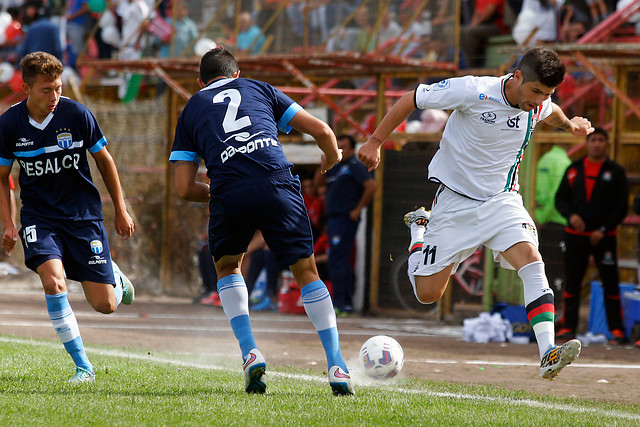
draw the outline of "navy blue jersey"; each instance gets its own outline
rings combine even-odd
[[[288,133],[291,129],[289,122],[301,107],[282,92],[266,83],[244,78],[224,78],[213,82],[191,97],[178,120],[170,161],[192,161],[199,165],[201,158],[205,162],[212,192],[229,183],[262,177],[277,171],[291,168],[291,164],[285,156],[277,136],[278,130]]]
[[[353,156],[348,159],[345,159],[326,172],[327,188],[325,203],[326,215],[332,215],[347,214],[357,206],[362,196],[364,189],[362,184],[372,178],[372,176],[365,165],[356,158],[356,156]]]
[[[20,167],[19,181],[21,192],[22,207],[21,218],[34,218],[84,220],[103,220],[100,195],[92,180],[87,159],[87,150],[93,153],[102,150],[107,142],[93,114],[83,105],[62,96],[55,110],[40,125],[28,116],[25,100],[13,106],[0,117],[0,165],[10,166],[16,159]]]

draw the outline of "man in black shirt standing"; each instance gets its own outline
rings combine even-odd
[[[557,340],[566,340],[574,338],[577,329],[581,286],[588,264],[589,256],[593,255],[603,285],[606,315],[611,336],[610,344],[617,345],[626,343],[622,320],[616,248],[617,244],[616,229],[626,216],[628,209],[628,187],[625,171],[619,164],[608,158],[609,145],[607,132],[599,127],[586,138],[586,156],[571,164],[566,171],[556,195],[556,208],[569,221],[565,231],[565,242],[566,246],[565,259],[566,285],[564,295],[564,313],[561,323],[561,327],[556,336]]]

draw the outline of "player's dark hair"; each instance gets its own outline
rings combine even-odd
[[[516,69],[521,71],[523,76],[523,83],[532,82],[539,82],[544,85],[553,88],[557,87],[562,83],[565,73],[565,67],[555,51],[545,48],[533,48],[526,52],[521,59]]]
[[[216,47],[203,55],[200,62],[200,78],[206,85],[215,78],[223,76],[229,78],[231,78],[235,72],[239,70],[239,67],[236,60],[230,52],[221,47]]]
[[[598,127],[596,127],[592,133],[587,136],[587,140],[591,138],[593,136],[597,134],[598,134],[602,135],[605,139],[606,141],[610,140],[608,138],[608,134],[606,130],[602,128]]]
[[[27,55],[20,61],[20,65],[22,72],[23,81],[30,86],[34,84],[38,75],[43,75],[48,81],[52,81],[61,76],[62,75],[63,67],[62,63],[55,56],[45,52],[37,51]]]
[[[356,142],[353,136],[346,134],[342,134],[337,137],[337,139],[338,141],[343,140],[343,139],[348,141],[351,148],[354,149],[355,149],[356,145]]]

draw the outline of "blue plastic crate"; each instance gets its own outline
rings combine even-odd
[[[588,331],[594,334],[605,334],[609,340],[611,336],[608,326],[604,304],[604,293],[600,281],[593,281],[591,284],[591,290],[590,307],[588,323]],[[623,319],[627,337],[629,337],[631,329],[635,322],[640,322],[640,295],[636,299],[636,294],[640,294],[636,289],[636,284],[620,283],[620,291],[623,314]]]
[[[640,290],[636,289],[635,290],[623,292],[621,294],[624,319],[625,330],[627,338],[631,338],[631,331],[635,323],[636,324],[640,324]]]

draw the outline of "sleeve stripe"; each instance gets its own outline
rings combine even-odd
[[[191,161],[197,164],[201,163],[200,162],[201,158],[197,153],[189,151],[173,151],[170,155],[169,162],[182,161]]]
[[[8,159],[0,157],[0,165],[3,166],[10,166],[12,165],[14,160],[12,159]]]
[[[285,112],[281,118],[278,123],[278,129],[283,132],[288,134],[292,128],[288,124],[298,111],[299,111],[303,108],[298,104],[293,102]]]
[[[104,146],[108,145],[108,144],[105,137],[103,136],[98,142],[88,149],[89,152],[94,153],[95,153],[101,150]]]

